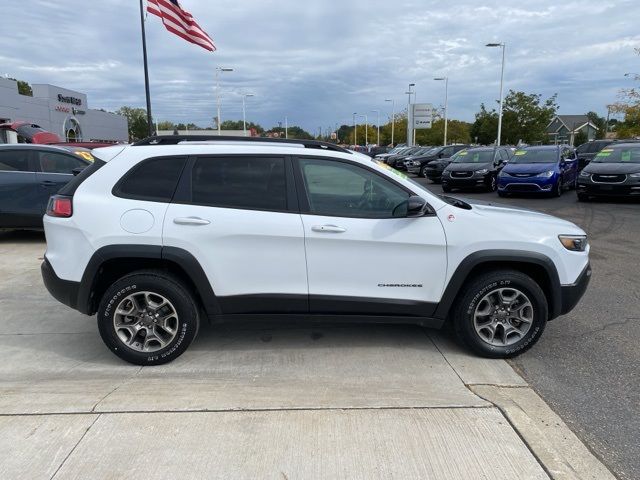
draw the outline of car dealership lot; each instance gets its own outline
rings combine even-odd
[[[205,326],[191,349],[171,364],[153,368],[128,365],[112,355],[100,340],[94,320],[56,303],[41,285],[39,266],[44,249],[43,236],[35,232],[0,232],[0,352],[0,450],[7,460],[0,462],[0,478],[116,478],[121,476],[239,478],[548,478],[607,478],[607,473],[566,430],[552,430],[561,421],[546,410],[523,380],[504,362],[475,358],[453,344],[447,336],[412,326],[253,324]],[[547,211],[575,222],[591,235],[594,279],[581,305],[569,315],[552,322],[540,344],[511,363],[622,478],[637,478],[638,384],[637,379],[638,293],[634,240],[640,232],[639,204],[577,203],[573,191],[558,199],[498,199],[495,194],[458,194],[498,203],[507,203]],[[177,458],[187,459],[187,472]],[[121,445],[130,445],[123,457]]]

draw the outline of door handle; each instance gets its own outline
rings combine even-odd
[[[56,186],[56,182],[46,180],[41,182],[41,186],[46,187]]]
[[[312,227],[312,231],[318,232],[335,233],[341,233],[346,232],[346,228],[341,227],[334,225],[317,225]]]
[[[179,218],[174,218],[173,222],[178,225],[193,225],[197,226],[210,224],[210,221],[197,217],[177,217]]]

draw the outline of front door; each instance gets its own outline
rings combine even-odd
[[[278,156],[213,156],[199,157],[188,164],[173,202],[169,207],[164,220],[163,245],[181,248],[191,253],[198,261],[206,274],[223,313],[229,314],[252,313],[306,313],[308,309],[308,294],[303,229],[294,196],[289,195],[287,186],[293,187],[292,173],[286,174],[287,159]]]
[[[35,173],[30,158],[32,154],[32,150],[28,148],[8,148],[0,151],[0,228],[7,227],[42,227],[42,214],[39,203],[39,192]]]
[[[309,289],[309,304],[311,313],[429,316],[442,293],[446,274],[446,241],[442,225],[435,215],[407,219],[403,206],[411,193],[405,187],[362,165],[341,160],[322,158],[298,158],[296,169],[304,229]]]

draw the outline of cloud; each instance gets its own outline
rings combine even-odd
[[[516,0],[453,0],[447,3],[430,0],[380,0],[320,1],[266,0],[247,2],[232,0],[180,0],[214,40],[219,50],[212,55],[168,33],[153,15],[146,20],[153,113],[158,120],[192,121],[203,126],[211,124],[216,108],[215,68],[218,64],[235,68],[220,77],[224,119],[241,119],[242,93],[255,93],[247,102],[247,118],[269,127],[288,117],[290,124],[298,123],[311,131],[350,122],[354,111],[374,117],[374,108],[390,114],[390,104],[383,99],[394,98],[399,109],[406,101],[407,83],[415,82],[419,102],[443,103],[443,85],[432,80],[434,76],[448,75],[450,117],[471,121],[481,102],[492,106],[499,94],[500,50],[483,47],[488,42],[506,42],[505,87],[549,96],[557,92],[562,113],[605,112],[605,105],[614,99],[618,89],[631,84],[623,73],[640,69],[640,59],[632,49],[640,44],[634,20],[640,15],[640,7],[636,0],[554,2],[546,0],[525,4]],[[129,0],[105,0],[101,2],[34,0],[28,3],[3,2],[3,35],[2,72],[35,83],[51,83],[88,93],[90,106],[115,109],[123,105],[145,106],[138,4]]]

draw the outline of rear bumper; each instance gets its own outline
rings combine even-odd
[[[41,266],[41,271],[44,284],[51,295],[60,302],[74,309],[77,309],[79,287],[80,283],[61,279],[57,276],[53,268],[47,259],[45,259]]]
[[[561,309],[560,314],[563,315],[569,313],[578,303],[585,293],[591,278],[592,271],[590,266],[588,263],[574,284],[561,286]]]

